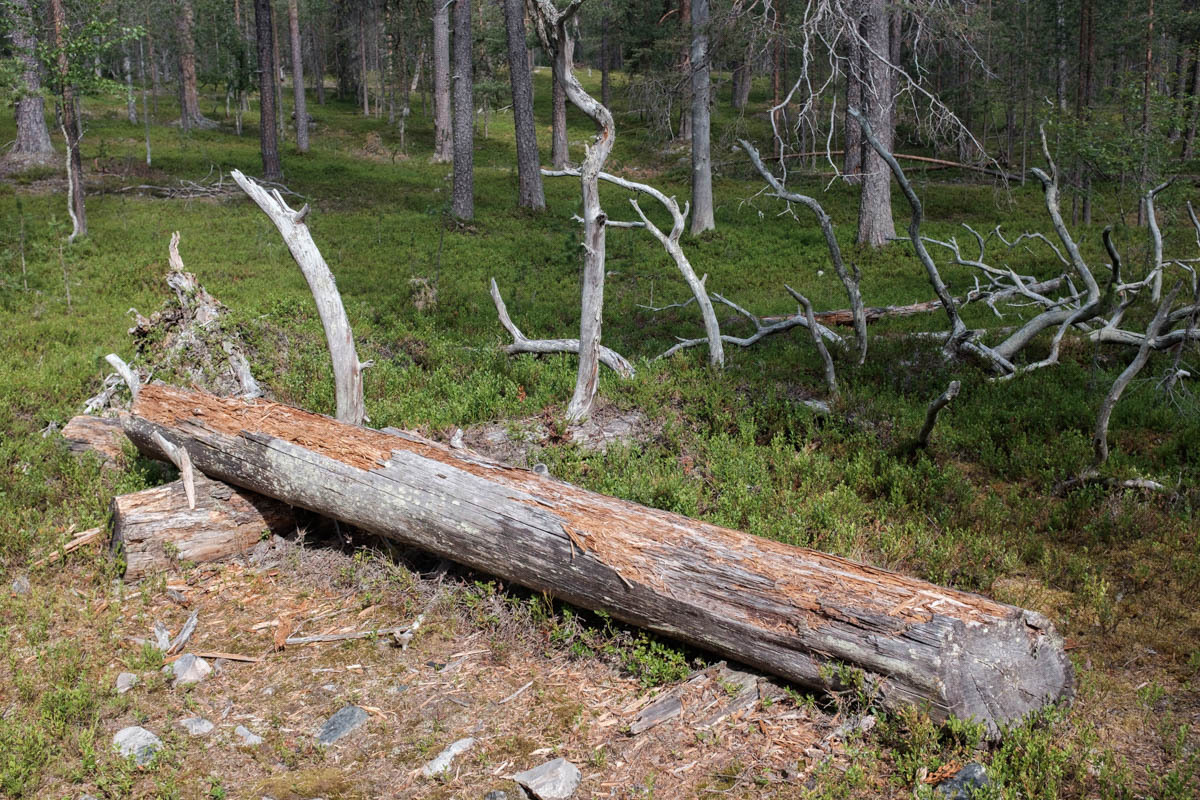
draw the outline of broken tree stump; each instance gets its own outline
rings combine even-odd
[[[62,430],[61,435],[66,441],[70,452],[79,456],[89,452],[96,453],[104,466],[112,466],[121,458],[123,445],[127,440],[118,419],[101,417],[90,415],[78,415],[69,420]]]
[[[287,533],[295,527],[295,520],[291,507],[278,501],[199,475],[195,475],[196,506],[190,509],[182,480],[114,498],[111,507],[113,522],[113,548],[123,550],[126,563],[125,579],[137,580],[154,573],[171,569],[180,561],[204,563],[235,555],[252,548],[266,532]]]
[[[387,434],[263,400],[228,399],[153,384],[142,389],[125,424],[126,434],[147,456],[163,457],[153,440],[155,432],[188,451],[196,468],[208,475],[348,523],[590,609],[602,609],[617,618],[748,664],[802,685],[838,689],[860,674],[885,705],[928,704],[934,718],[976,718],[992,731],[1043,705],[1072,697],[1073,671],[1053,624],[1040,614],[815,551],[794,547],[602,495],[414,437]]]

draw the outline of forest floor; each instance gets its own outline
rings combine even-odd
[[[1200,795],[1200,457],[1200,405],[1186,389],[1160,389],[1168,356],[1157,356],[1119,404],[1111,424],[1111,475],[1155,478],[1170,491],[1113,493],[1096,486],[1062,494],[1055,487],[1089,463],[1091,429],[1101,397],[1131,354],[1068,338],[1062,365],[998,384],[975,364],[943,364],[934,343],[901,334],[941,327],[937,314],[877,324],[865,365],[838,358],[843,401],[821,416],[800,401],[824,397],[821,364],[806,336],[792,333],[729,352],[724,373],[711,372],[700,349],[655,362],[676,337],[701,334],[694,307],[649,311],[685,299],[686,288],[658,244],[640,230],[610,232],[604,341],[636,363],[636,379],[601,376],[606,414],[631,421],[636,437],[597,450],[551,437],[507,452],[586,488],[896,570],[1047,613],[1066,637],[1079,679],[1075,704],[1028,719],[988,745],[970,723],[933,724],[921,710],[886,714],[856,698],[805,694],[554,601],[374,540],[286,539],[228,565],[193,565],[135,584],[120,580],[120,563],[100,547],[37,566],[76,531],[107,524],[111,497],[168,480],[167,472],[131,455],[116,469],[70,455],[55,432],[100,388],[109,351],[133,358],[129,308],[148,314],[164,304],[169,234],[180,230],[183,262],[229,310],[257,377],[275,399],[327,414],[334,409],[331,370],[311,296],[273,226],[228,184],[230,168],[259,172],[256,122],[187,134],[163,124],[152,125],[153,167],[146,167],[142,128],[125,122],[119,97],[85,100],[89,237],[68,247],[62,172],[53,166],[0,177],[0,559],[0,795],[15,797],[480,797],[493,788],[516,794],[509,775],[562,755],[583,771],[579,797],[923,797],[958,766],[978,760],[992,778],[985,798],[1182,798]],[[508,357],[487,286],[495,276],[515,322],[530,336],[570,336],[578,325],[578,184],[548,178],[546,214],[518,211],[510,115],[493,115],[476,139],[476,220],[466,225],[449,221],[449,166],[428,163],[433,133],[419,103],[402,144],[385,119],[363,118],[351,102],[310,107],[317,122],[309,155],[284,145],[285,185],[311,206],[310,229],[337,277],[364,361],[370,424],[408,428],[445,440],[460,426],[481,442],[540,425],[555,428],[575,379],[571,357]],[[812,220],[766,197],[733,141],[739,135],[767,144],[763,93],[745,116],[731,116],[722,97],[715,118],[717,230],[683,242],[708,287],[763,315],[794,312],[784,282],[806,293],[819,311],[846,305]],[[1036,185],[999,187],[935,170],[913,173],[933,237],[968,236],[960,226],[1053,234]],[[907,243],[871,251],[854,248],[855,189],[794,172],[792,180],[826,204],[871,305],[914,303],[934,296]],[[627,109],[618,89],[616,149],[608,167],[687,197],[688,155]],[[193,649],[261,659],[215,661],[221,669],[188,690],[161,675],[162,655],[138,643],[159,620],[174,632],[192,610],[199,614]],[[1100,227],[1112,223],[1128,264],[1144,263],[1149,249],[1117,187],[1102,187],[1093,226],[1075,228],[1086,258],[1101,259]],[[426,621],[407,650],[376,639],[274,649],[274,631],[298,621],[315,630],[407,624],[423,611]],[[1181,181],[1159,197],[1169,257],[1196,256],[1182,206],[1196,188]],[[964,389],[940,421],[929,451],[913,457],[906,448],[933,397],[954,377]],[[112,751],[112,735],[131,724],[155,731],[165,746],[141,768]],[[364,726],[326,748],[313,740],[322,722],[347,703],[369,709]],[[680,691],[685,714],[639,735],[628,732],[642,707],[670,691]],[[1036,246],[988,254],[1020,271],[1052,278],[1058,261]],[[478,740],[439,779],[421,776],[420,767],[462,737]],[[548,153],[549,76],[536,76],[539,134]],[[968,325],[1013,325],[985,308],[967,308]],[[590,127],[571,111],[571,149],[577,158]],[[178,722],[199,715],[217,726],[207,736],[190,736]],[[943,275],[960,292],[973,283],[966,269],[945,265]],[[618,218],[625,193],[604,187],[604,205]],[[713,722],[753,682],[758,697]],[[238,725],[265,739],[258,747],[239,747]],[[141,679],[128,693],[115,690],[122,671]],[[173,118],[169,101],[159,98],[156,122]],[[12,139],[11,116],[2,115],[0,141]],[[750,330],[728,314],[728,333]]]

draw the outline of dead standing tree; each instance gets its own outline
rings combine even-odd
[[[576,385],[565,416],[573,423],[589,416],[598,386],[599,354],[601,337],[605,270],[606,216],[601,207],[598,186],[600,173],[614,145],[615,127],[611,113],[598,101],[586,93],[574,74],[572,62],[574,43],[568,32],[568,23],[580,7],[582,0],[573,0],[560,11],[551,0],[530,0],[529,9],[544,49],[554,56],[558,79],[572,104],[592,119],[600,130],[592,143],[585,148],[585,156],[580,169],[582,189],[584,234],[583,238],[584,260],[581,299],[580,350]]]

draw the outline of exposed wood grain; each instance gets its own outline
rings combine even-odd
[[[530,588],[682,640],[807,686],[845,688],[837,667],[843,663],[861,671],[886,706],[928,702],[935,717],[975,717],[992,728],[1072,694],[1073,672],[1052,623],[1040,614],[815,551],[794,547],[606,496],[430,442],[398,437],[263,400],[247,401],[160,386],[146,386],[126,421],[126,434],[146,454],[160,458],[151,436],[160,431],[188,450],[197,469],[209,475],[428,551]]]
[[[121,458],[123,445],[127,440],[124,434],[119,420],[89,415],[80,415],[72,418],[63,428],[61,434],[68,444],[69,450],[73,453],[79,455],[89,452],[95,453],[104,465],[110,466]]]
[[[153,573],[171,569],[177,561],[210,562],[242,552],[254,546],[265,531],[290,532],[295,523],[291,508],[285,504],[208,478],[199,473],[195,477],[195,509],[189,509],[185,487],[181,481],[114,498],[112,504],[113,528],[113,547],[124,551],[127,580],[136,580]]]

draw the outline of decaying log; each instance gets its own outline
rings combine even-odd
[[[802,685],[837,689],[859,674],[887,707],[927,702],[934,717],[974,717],[991,729],[1072,694],[1073,670],[1053,625],[1043,615],[840,558],[768,540],[602,495],[414,437],[398,437],[263,400],[224,399],[198,392],[149,384],[143,388],[125,424],[127,435],[144,454],[161,458],[152,436],[158,432],[188,451],[197,469],[212,477],[345,522],[531,588],[749,664]],[[177,489],[175,514],[183,503]]]
[[[127,580],[136,580],[156,572],[171,569],[177,561],[208,562],[235,555],[253,547],[266,531],[282,534],[292,531],[296,523],[289,505],[196,474],[195,479],[195,508],[190,510],[183,480],[117,497],[112,500],[113,548],[124,550]]]
[[[61,434],[66,441],[70,452],[79,455],[90,452],[96,454],[104,465],[109,465],[121,458],[124,443],[127,441],[119,420],[89,415],[79,415],[74,417],[63,427]]]

